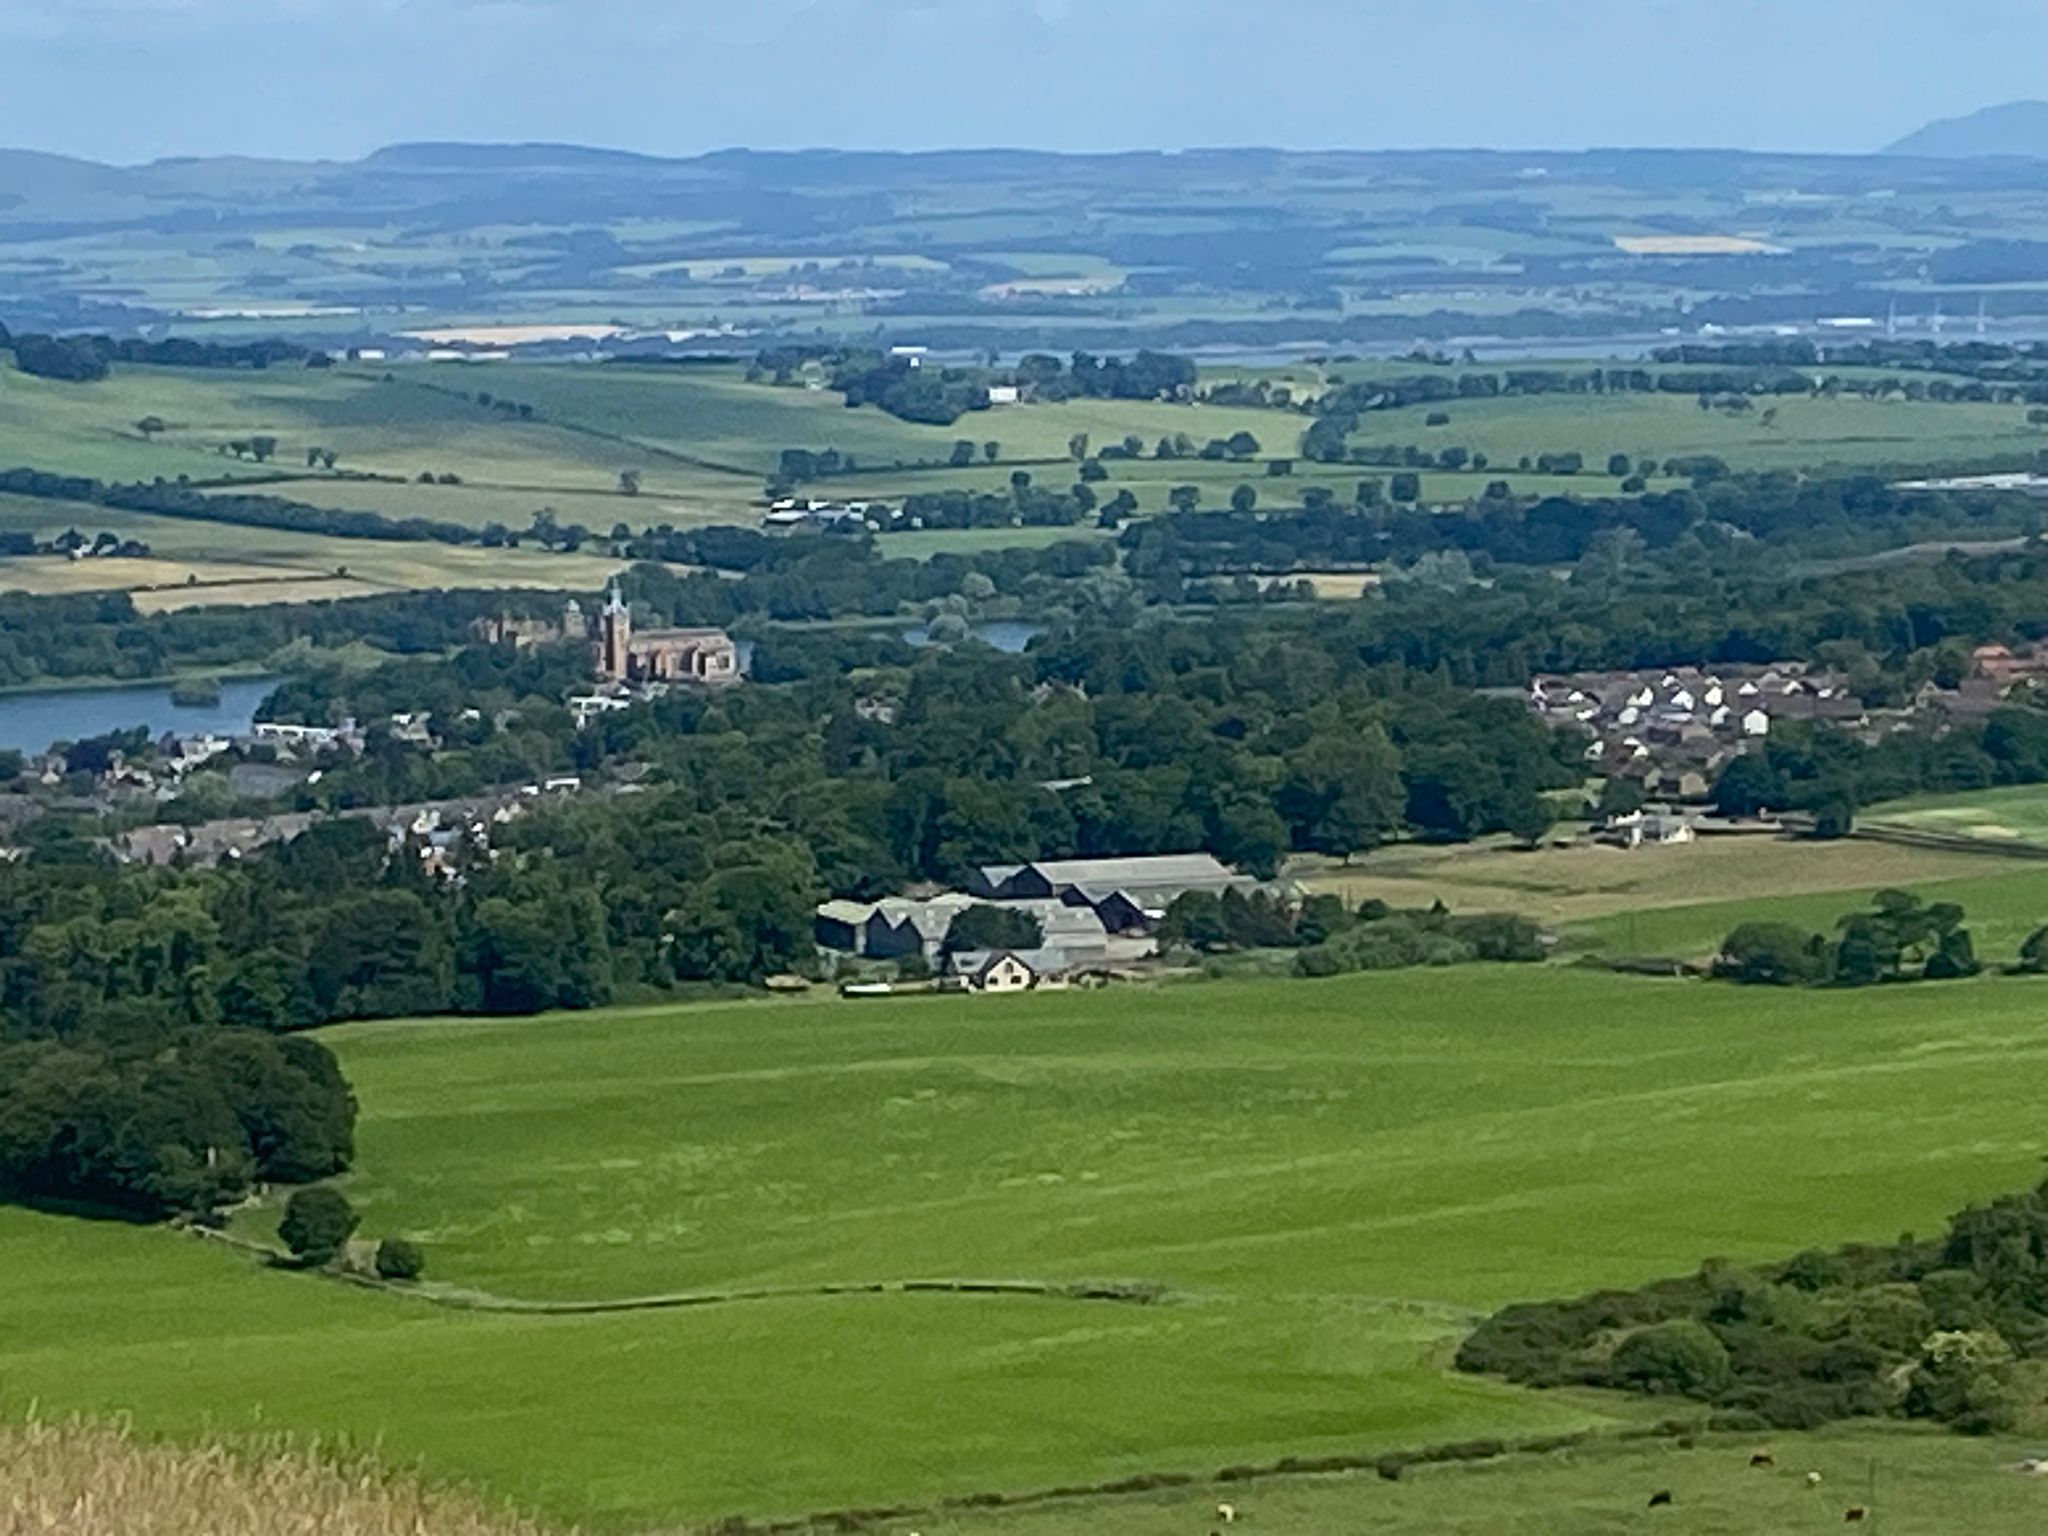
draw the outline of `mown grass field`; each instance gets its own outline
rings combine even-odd
[[[1957,855],[1968,861],[1960,873],[1941,879],[1884,877],[1866,884],[1832,890],[1813,888],[1794,894],[1766,892],[1651,910],[1628,909],[1571,926],[1566,933],[1572,944],[1621,954],[1700,959],[1710,957],[1719,943],[1737,924],[1753,920],[1789,922],[1815,932],[1832,933],[1842,915],[1865,908],[1877,889],[1903,886],[1928,900],[1960,903],[1965,909],[1979,960],[1987,966],[2010,965],[2027,936],[2048,923],[2048,864],[2035,860],[2017,864],[1973,855]],[[1901,876],[1915,865],[1921,850],[1894,850],[1917,856],[1893,866]]]
[[[2024,786],[1937,796],[1918,797],[1870,807],[1861,819],[1867,823],[1963,836],[1995,843],[2048,844],[2048,790],[2040,786]]]
[[[1445,846],[1400,844],[1343,863],[1305,858],[1289,871],[1310,889],[1338,893],[1354,904],[1376,898],[1398,907],[1427,907],[1439,899],[1456,911],[1511,910],[1552,925],[1583,925],[1605,917],[1661,925],[1657,932],[1680,931],[1695,925],[1687,908],[1715,907],[1714,918],[1746,903],[1825,893],[1820,902],[1854,904],[1876,888],[2009,877],[2041,892],[2044,916],[2048,916],[2048,863],[1855,840],[1820,843],[1759,836],[1706,837],[1691,844],[1637,849],[1551,844],[1531,851],[1504,840]]]
[[[627,1011],[524,1022],[357,1026],[331,1035],[364,1102],[360,1170],[348,1180],[370,1235],[404,1231],[425,1243],[439,1285],[554,1300],[932,1277],[1149,1280],[1169,1288],[1157,1306],[972,1296],[814,1296],[673,1311],[563,1317],[455,1312],[256,1268],[237,1255],[165,1233],[0,1212],[0,1405],[130,1412],[151,1432],[280,1428],[378,1439],[388,1457],[607,1529],[938,1497],[1595,1424],[1603,1407],[1444,1375],[1442,1353],[1480,1309],[1688,1269],[1710,1254],[1755,1258],[1933,1225],[1959,1204],[2039,1177],[2039,1127],[2005,1111],[2048,1090],[2041,990],[2018,980],[1849,994],[1774,994],[1550,969],[1467,969],[1301,984],[1226,984],[992,1000],[744,1005]]]

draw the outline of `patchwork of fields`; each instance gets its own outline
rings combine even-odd
[[[1295,457],[1306,418],[1281,410],[1102,399],[994,409],[943,427],[903,422],[871,408],[849,411],[832,392],[747,383],[740,363],[674,368],[515,363],[488,366],[447,363],[318,371],[280,367],[257,373],[125,367],[90,387],[55,383],[0,368],[0,466],[19,464],[110,480],[175,479],[249,481],[287,473],[279,493],[319,506],[523,529],[542,508],[591,528],[757,521],[763,483],[784,448],[836,449],[857,459],[861,471],[813,486],[812,492],[895,501],[921,491],[967,489],[1005,495],[1019,466],[1050,486],[1069,482],[1069,439],[1084,433],[1096,449],[1133,435],[1149,455],[1159,438],[1185,434],[1198,444],[1245,430],[1261,443],[1250,463],[1146,458],[1107,461],[1103,497],[1128,489],[1145,513],[1164,511],[1173,487],[1193,484],[1216,506],[1249,482],[1269,505],[1286,505],[1315,485],[1349,503],[1358,480],[1387,470],[1298,462],[1285,478],[1268,475],[1270,461]],[[1353,440],[1485,452],[1489,470],[1422,474],[1425,502],[1463,501],[1503,477],[1520,493],[1599,495],[1615,489],[1603,470],[1610,453],[1651,460],[1714,453],[1738,468],[1979,468],[2025,460],[2048,439],[2017,407],[1849,399],[1776,399],[1768,412],[1702,411],[1689,396],[1553,396],[1451,402],[1438,426],[1421,407],[1368,415]],[[1519,471],[1520,460],[1565,450],[1583,453],[1589,472],[1565,477]],[[998,458],[955,469],[947,463],[957,440],[998,444]],[[265,465],[222,450],[263,436],[276,441]],[[376,478],[349,479],[305,466],[314,449],[335,452],[339,470]],[[1271,371],[1305,394],[1320,386],[1314,370]],[[640,476],[641,495],[621,496],[619,475],[628,469]],[[162,428],[146,436],[136,425],[153,416]]]
[[[1144,1281],[1168,1288],[1153,1307],[985,1296],[819,1295],[668,1311],[558,1316],[449,1311],[275,1272],[171,1234],[0,1212],[0,1401],[133,1414],[150,1431],[291,1429],[378,1438],[387,1455],[607,1529],[904,1500],[1593,1424],[1615,1408],[1444,1375],[1442,1353],[1475,1313],[1504,1302],[1687,1270],[1708,1254],[1756,1258],[1931,1225],[1961,1203],[2038,1177],[2038,1129],[1984,1111],[2048,1089],[2040,990],[2019,980],[1850,994],[1774,994],[1547,969],[1477,969],[1342,980],[915,1002],[727,1005],[542,1019],[349,1027],[331,1035],[364,1102],[360,1169],[348,1182],[371,1234],[406,1232],[425,1243],[437,1284],[521,1299],[579,1300],[929,1278]]]

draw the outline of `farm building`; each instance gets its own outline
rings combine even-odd
[[[1054,901],[1095,910],[1109,933],[1121,933],[1142,927],[1183,894],[1192,891],[1252,890],[1258,888],[1258,880],[1235,872],[1207,853],[1105,859],[1055,860],[1012,865],[984,865],[967,882],[970,893],[995,901]]]
[[[1099,964],[1112,954],[1109,932],[1097,910],[1052,899],[990,903],[962,893],[948,893],[927,899],[888,898],[872,903],[842,900],[825,903],[816,910],[816,938],[823,947],[871,959],[896,959],[919,953],[936,960],[954,920],[967,909],[981,905],[996,905],[1028,914],[1038,921],[1044,945]],[[1136,958],[1128,942],[1115,946],[1120,959]],[[1149,943],[1138,948],[1149,954]]]

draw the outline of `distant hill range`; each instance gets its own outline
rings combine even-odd
[[[1935,121],[1887,147],[1887,154],[1940,158],[2015,157],[2048,158],[2048,101],[2028,100],[1991,106],[1965,116]]]

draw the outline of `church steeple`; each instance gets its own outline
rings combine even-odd
[[[616,581],[612,584],[600,621],[600,673],[609,681],[629,681],[632,625],[630,609],[624,601]]]

